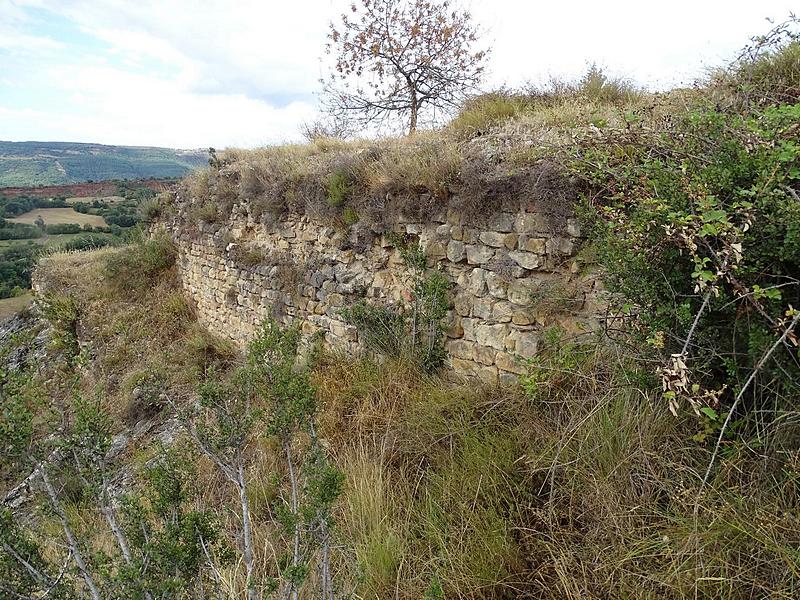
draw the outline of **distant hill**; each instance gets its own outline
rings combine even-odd
[[[135,179],[180,177],[197,168],[206,164],[206,150],[180,150],[152,147],[111,146],[107,145],[63,142],[12,142],[0,141],[0,187],[68,184],[111,179]]]

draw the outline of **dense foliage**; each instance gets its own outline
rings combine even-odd
[[[709,93],[696,99],[685,113],[661,121],[645,113],[629,114],[624,129],[611,128],[583,140],[574,169],[587,180],[596,249],[612,289],[621,295],[624,313],[638,317],[631,323],[650,344],[672,358],[663,371],[664,390],[674,412],[683,401],[714,418],[718,409],[726,410],[739,398],[742,407],[770,421],[797,399],[800,367],[794,316],[800,305],[800,115],[798,69],[787,71],[789,79],[760,82],[744,75],[760,71],[760,64],[799,60],[797,41],[781,48],[766,47],[733,68]],[[752,372],[759,371],[756,382],[743,389]],[[759,364],[768,351],[772,352],[766,364]],[[770,349],[785,334],[776,348]]]

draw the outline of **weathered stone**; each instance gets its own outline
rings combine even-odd
[[[479,265],[484,264],[490,260],[494,256],[495,252],[493,248],[481,245],[467,245],[466,248],[468,264],[475,265]]]
[[[498,381],[501,386],[512,386],[518,383],[518,375],[505,371],[499,370],[498,373]]]
[[[534,324],[536,320],[533,309],[527,308],[522,308],[514,311],[512,315],[512,322],[516,325],[525,326]]]
[[[479,234],[479,241],[489,246],[497,248],[504,246],[506,234],[490,231],[485,231]]]
[[[453,225],[450,231],[450,235],[453,240],[461,241],[463,238],[463,227],[460,225]]]
[[[426,243],[421,245],[422,250],[423,250],[428,258],[434,261],[437,261],[445,258],[447,251],[443,243],[436,240],[431,240]]]
[[[522,235],[519,239],[519,249],[538,254],[544,254],[546,251],[546,242],[545,238],[531,237],[527,235]]]
[[[471,341],[476,341],[475,326],[478,320],[471,318],[461,318],[461,326],[463,330],[463,339]]]
[[[474,348],[474,360],[479,363],[485,365],[490,365],[494,364],[495,360],[496,351],[494,349],[478,346],[476,345]]]
[[[488,229],[505,233],[510,232],[514,229],[515,215],[508,213],[495,213],[488,217],[487,224]]]
[[[523,358],[529,359],[534,357],[538,350],[538,339],[534,333],[528,333],[518,337],[515,346],[515,351]]]
[[[488,298],[476,298],[473,303],[473,310],[472,315],[475,317],[486,320],[490,320],[492,317],[493,306],[494,302],[492,299],[487,297]]]
[[[569,236],[576,237],[581,237],[581,229],[580,224],[578,220],[574,218],[567,219],[567,232]]]
[[[469,279],[468,289],[466,290],[474,296],[479,297],[484,296],[487,292],[487,287],[485,278],[486,272],[484,269],[478,268],[474,268],[470,274]]]
[[[520,234],[534,234],[547,232],[549,228],[549,223],[547,218],[543,215],[536,213],[521,213],[516,216],[514,224],[514,231]]]
[[[569,256],[574,253],[575,245],[572,239],[560,237],[556,237],[550,238],[546,241],[546,250],[549,255],[564,255]]]
[[[533,270],[538,268],[540,264],[540,259],[539,255],[533,253],[521,251],[511,251],[509,254],[510,258],[522,267],[529,270]]]
[[[524,364],[520,359],[520,358],[512,354],[504,352],[498,352],[496,355],[495,362],[496,366],[501,370],[518,374],[525,374],[527,370]]]
[[[497,324],[493,325],[485,324],[481,324],[475,326],[476,337],[477,341],[480,346],[488,346],[500,350],[504,349],[504,340],[509,332],[509,326],[505,324]]]
[[[451,240],[447,246],[446,252],[447,258],[450,262],[457,263],[462,261],[465,257],[465,246],[462,242],[455,240]]]
[[[499,323],[507,323],[513,320],[512,319],[513,309],[511,303],[507,302],[496,302],[492,308],[492,320]]]
[[[451,357],[464,360],[475,360],[476,354],[476,344],[473,342],[462,340],[452,340],[445,343],[445,348]]]
[[[462,232],[462,240],[467,244],[477,244],[480,231],[477,229],[470,227],[463,227]]]
[[[462,320],[460,316],[454,315],[452,319],[449,323],[445,330],[445,333],[448,338],[462,338],[464,334],[464,330],[462,324]]]
[[[507,233],[503,239],[503,243],[506,249],[511,250],[515,249],[517,247],[519,236],[515,233]]]
[[[470,316],[472,308],[472,298],[469,294],[463,293],[459,293],[454,298],[454,308],[457,314],[463,317]]]
[[[504,299],[507,297],[507,289],[508,285],[503,277],[497,273],[492,271],[488,271],[485,277],[489,293],[493,298]]]

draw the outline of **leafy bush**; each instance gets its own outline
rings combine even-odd
[[[83,230],[80,224],[69,224],[49,224],[45,226],[45,231],[49,234],[74,234],[79,233]]]
[[[725,107],[701,97],[669,121],[633,119],[623,128],[610,128],[601,135],[585,138],[579,151],[580,160],[571,167],[587,182],[588,218],[594,222],[592,236],[611,289],[620,294],[627,314],[636,313],[635,330],[667,359],[661,373],[666,398],[675,413],[684,403],[713,417],[724,412],[723,432],[733,418],[740,432],[746,433],[744,414],[773,421],[792,405],[800,375],[795,314],[800,302],[800,226],[800,146],[797,132],[800,127],[800,104],[772,104],[769,95],[752,96],[756,88],[748,86],[740,100]],[[737,62],[730,76],[735,82],[743,74],[761,70],[763,59],[797,52],[792,45],[755,58],[747,66]]]
[[[196,209],[195,214],[196,218],[207,223],[215,223],[220,217],[220,213],[218,205],[214,202],[209,201],[202,204]]]

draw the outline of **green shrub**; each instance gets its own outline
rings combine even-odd
[[[64,243],[61,248],[67,251],[78,251],[91,250],[118,244],[120,239],[98,234],[85,234],[79,236]]]
[[[503,90],[480,95],[468,100],[447,127],[461,137],[468,137],[480,132],[484,132],[493,126],[500,124],[518,115],[529,107],[523,95]]]
[[[351,226],[355,224],[359,221],[359,217],[357,211],[350,207],[345,207],[343,210],[342,217],[344,222],[346,226]]]
[[[144,201],[140,206],[140,210],[146,220],[152,221],[156,220],[162,215],[163,207],[159,197],[157,197]]]
[[[609,129],[605,136],[584,140],[578,153],[582,159],[571,168],[586,181],[589,203],[585,217],[610,289],[620,294],[628,319],[633,314],[637,333],[664,355],[663,379],[666,399],[675,413],[682,404],[712,414],[725,413],[736,403],[737,420],[749,414],[760,422],[776,419],[793,404],[800,368],[795,349],[781,343],[769,363],[760,364],[761,359],[783,332],[800,303],[800,284],[795,277],[800,270],[800,145],[796,142],[800,121],[800,104],[773,103],[767,94],[724,107],[700,97],[669,121],[632,121],[623,127]],[[763,69],[763,55],[759,55],[746,67],[739,64],[732,75]],[[755,369],[762,385],[743,386]],[[797,52],[792,46],[775,49],[770,57]],[[743,421],[737,421],[740,434],[748,430]]]
[[[340,171],[338,171],[331,174],[328,179],[326,185],[326,196],[328,204],[333,207],[338,207],[343,205],[349,197],[352,191],[352,185],[347,174]]]

